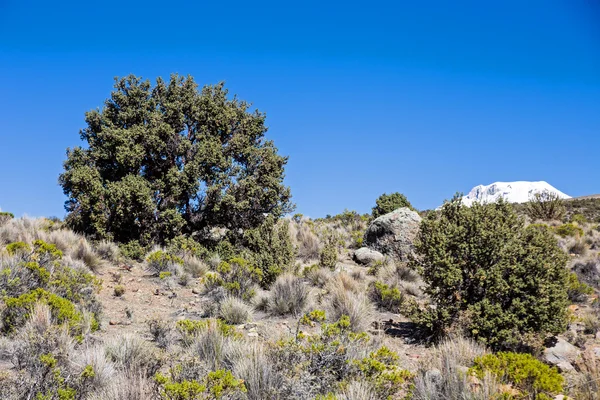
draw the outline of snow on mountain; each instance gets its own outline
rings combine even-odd
[[[565,199],[572,197],[560,191],[544,181],[535,182],[523,181],[517,181],[515,182],[496,182],[489,185],[479,185],[473,188],[467,195],[462,198],[463,204],[470,206],[475,202],[486,203],[494,202],[502,198],[511,203],[523,203],[529,201],[534,194],[546,191],[557,194],[559,197]]]

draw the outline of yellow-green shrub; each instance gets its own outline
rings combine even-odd
[[[550,367],[536,359],[529,354],[524,354],[509,352],[500,352],[496,354],[489,354],[479,357],[474,360],[474,366],[469,370],[482,380],[486,373],[490,373],[497,377],[500,381],[506,384],[511,384],[525,395],[533,396],[533,399],[540,400],[549,400],[563,391],[564,378],[559,373],[555,367]],[[517,396],[514,398],[522,398]]]

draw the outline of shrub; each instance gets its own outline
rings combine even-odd
[[[229,262],[222,262],[217,269],[218,275],[214,274],[207,274],[205,277],[205,290],[209,292],[218,287],[222,287],[227,293],[245,300],[249,300],[255,295],[257,283],[261,281],[263,271],[253,266],[247,261],[239,257],[228,260]]]
[[[337,245],[333,238],[328,238],[323,248],[320,253],[320,266],[326,268],[333,270],[336,266],[338,258]]]
[[[224,370],[211,371],[201,381],[195,380],[187,380],[179,378],[177,371],[182,369],[182,367],[171,369],[171,376],[166,376],[159,373],[154,378],[157,385],[157,391],[160,399],[169,400],[177,400],[214,399],[231,398],[237,394],[247,392],[243,381],[234,377],[230,371]]]
[[[369,293],[372,300],[380,307],[394,313],[398,313],[403,300],[403,295],[397,287],[390,286],[378,281],[370,283],[369,289]]]
[[[566,224],[559,225],[553,228],[555,233],[562,237],[576,237],[574,236],[580,237],[584,235],[583,229],[582,229],[578,226],[572,223],[564,223]]]
[[[183,269],[193,277],[196,278],[202,277],[208,270],[208,267],[206,263],[200,259],[194,256],[184,256],[183,261]]]
[[[468,334],[496,348],[507,348],[521,345],[527,335],[534,334],[541,338],[543,335],[561,333],[567,326],[567,258],[547,228],[536,226],[525,227],[522,219],[518,218],[510,204],[503,202],[482,205],[477,203],[470,207],[463,206],[458,196],[452,202],[446,202],[439,213],[431,214],[422,222],[417,244],[418,260],[415,264],[422,272],[423,278],[428,285],[426,289],[436,307],[423,312],[417,320],[424,326],[438,334],[445,332],[449,327],[457,327],[460,320]]]
[[[313,285],[322,288],[328,283],[331,278],[332,272],[327,268],[322,268],[317,264],[313,265],[305,268],[302,273]]]
[[[570,218],[570,222],[575,223],[579,225],[583,225],[587,223],[588,223],[588,221],[586,217],[582,214],[578,214],[580,213],[576,214],[573,214]]]
[[[181,266],[184,262],[180,257],[172,255],[162,250],[158,250],[151,253],[146,259],[147,266],[146,267],[147,271],[151,273],[152,275],[157,276],[164,272],[168,272],[172,273],[177,270],[178,266]]]
[[[14,214],[9,212],[4,212],[0,211],[0,225],[2,225],[14,218]]]
[[[536,359],[532,355],[507,352],[501,352],[496,354],[488,354],[475,359],[473,368],[471,369],[480,379],[484,377],[485,372],[489,372],[498,378],[501,382],[512,385],[521,391],[526,395],[532,395],[535,400],[549,400],[562,392],[563,388],[564,379],[555,368],[552,368]]]
[[[165,349],[169,347],[173,340],[172,331],[171,325],[166,321],[157,318],[153,318],[148,321],[147,322],[150,334],[153,340],[159,348]]]
[[[120,253],[125,257],[132,260],[141,261],[146,253],[146,248],[140,244],[140,242],[136,240],[132,240],[128,242],[119,245]]]
[[[120,297],[124,294],[126,290],[124,286],[120,285],[118,285],[114,287],[114,294],[116,297]]]
[[[582,303],[586,301],[589,295],[593,294],[594,292],[593,288],[586,284],[580,281],[576,273],[571,271],[568,276],[567,292],[570,301],[578,303]]]
[[[100,260],[92,248],[89,244],[86,239],[81,239],[78,243],[75,248],[71,253],[71,256],[76,259],[83,261],[88,268],[92,271],[97,271],[101,264]]]
[[[544,190],[546,191],[536,193],[531,197],[529,202],[525,206],[525,210],[528,216],[533,220],[561,220],[566,211],[563,201],[559,196],[560,195]]]
[[[220,309],[219,313],[221,318],[227,323],[236,325],[241,324],[248,322],[252,320],[252,308],[244,302],[238,298],[231,296],[227,296],[220,304]]]
[[[396,192],[389,195],[385,193],[380,196],[376,199],[376,206],[372,210],[372,217],[376,218],[380,216],[391,212],[399,208],[406,207],[410,208],[411,210],[415,210],[410,203],[406,197],[400,193]]]
[[[244,233],[245,245],[250,252],[249,260],[262,271],[261,286],[267,288],[282,273],[290,270],[295,260],[295,253],[289,232],[289,221],[282,220],[277,222],[273,216],[269,216],[258,228],[249,230]]]
[[[576,241],[568,247],[568,251],[570,254],[574,254],[580,256],[584,256],[587,254],[588,248],[587,244],[581,240],[577,240],[579,241]]]
[[[27,243],[21,242],[14,242],[7,245],[6,248],[7,253],[12,256],[19,254],[24,254],[24,255],[30,252],[31,252],[31,245],[30,247]]]
[[[81,332],[81,324],[83,320],[83,316],[81,312],[77,311],[75,305],[70,301],[46,290],[38,288],[20,296],[5,299],[5,303],[6,307],[2,314],[2,319],[5,331],[10,331],[23,325],[29,316],[33,306],[37,303],[42,303],[46,304],[50,307],[53,317],[60,323],[66,323],[73,331],[77,333]]]
[[[282,391],[284,384],[281,372],[277,370],[267,355],[266,350],[259,344],[255,342],[252,344],[248,345],[246,355],[233,363],[232,371],[235,377],[242,379],[247,390],[246,397],[250,400],[277,399],[284,399]]]
[[[308,302],[309,290],[301,279],[292,275],[281,275],[272,286],[269,297],[269,309],[272,313],[281,315],[290,314],[296,316],[302,313]]]

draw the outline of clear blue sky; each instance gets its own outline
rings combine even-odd
[[[267,114],[269,134],[282,153],[290,156],[285,182],[291,186],[297,211],[314,217],[341,212],[345,208],[368,212],[379,193],[401,191],[420,209],[433,208],[458,191],[465,192],[477,184],[516,180],[545,180],[572,196],[600,193],[600,2],[595,0],[491,1],[298,2],[176,1],[169,2],[137,1],[32,1],[0,0],[0,208],[18,214],[64,216],[64,197],[57,181],[67,149],[80,144],[78,132],[84,125],[84,112],[102,105],[111,90],[114,77],[131,73],[152,79],[175,72],[193,75],[200,84],[225,81],[229,89]]]

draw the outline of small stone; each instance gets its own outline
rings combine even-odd
[[[256,330],[254,329],[258,326],[257,325],[256,323],[248,323],[244,325],[243,326],[244,329],[248,329],[252,330],[252,329]]]
[[[139,278],[138,277],[137,282],[141,282],[142,280],[143,279]]]
[[[136,288],[132,288],[131,291],[132,292],[138,292],[139,290],[139,288],[135,287]]]
[[[250,332],[246,335],[249,337],[257,337],[260,335],[256,332]]]
[[[117,325],[119,324],[118,321],[112,320],[110,320],[109,323],[109,325]]]
[[[195,288],[193,290],[192,288],[192,293],[195,294],[200,294],[199,290]]]
[[[573,365],[570,363],[566,361],[562,361],[564,362],[559,362],[556,366],[559,370],[560,372],[564,372],[573,371],[574,369]]]

